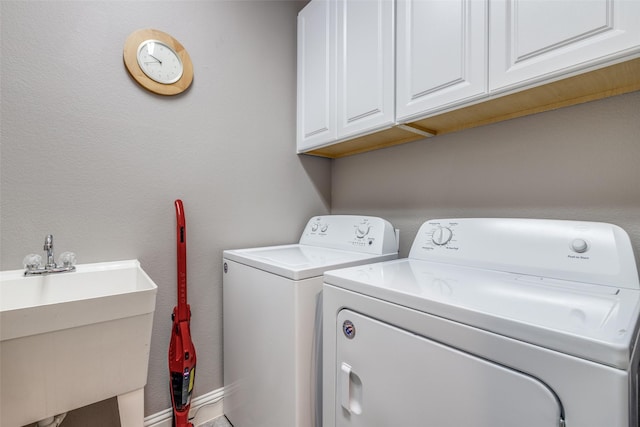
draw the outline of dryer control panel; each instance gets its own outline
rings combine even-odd
[[[375,254],[389,254],[398,252],[397,233],[389,222],[381,218],[377,217],[350,215],[326,215],[310,218],[303,232],[299,243],[305,245],[316,246]]]
[[[617,225],[595,222],[538,219],[466,218],[462,219],[436,219],[425,222],[421,227],[412,245],[409,258],[420,259],[529,275],[636,289],[640,289],[634,255],[627,233]]]

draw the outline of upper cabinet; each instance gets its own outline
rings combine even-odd
[[[394,20],[394,3],[389,0],[312,0],[298,15],[298,122],[297,139],[299,152],[329,144],[333,142],[392,126],[395,120],[394,105],[395,90],[394,49],[395,43]]]
[[[338,129],[338,137],[342,138],[359,134],[392,125],[395,119],[394,110],[394,35],[394,3],[389,0],[343,0],[338,2],[337,22],[338,26],[337,71],[338,90],[337,95]]]
[[[298,15],[297,28],[297,136],[298,150],[302,151],[326,142],[335,141],[337,136],[336,127],[336,89],[335,77],[336,27],[335,18],[336,6],[333,2],[316,0],[309,3]]]
[[[487,2],[483,0],[400,0],[397,6],[397,61],[396,112],[398,121],[405,121],[429,111],[486,94],[487,88]]]
[[[595,66],[623,58],[632,50],[636,51],[640,42],[640,0],[557,0],[553,1],[511,0],[491,0],[489,23],[490,59],[489,85],[492,91],[516,87],[522,84],[545,80],[590,66]]]
[[[328,157],[339,157],[543,111],[640,89],[640,0],[311,0],[298,16],[298,152]]]

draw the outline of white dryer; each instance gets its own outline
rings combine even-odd
[[[627,233],[617,226],[601,223],[549,220],[503,219],[451,219],[426,221],[419,230],[408,258],[326,272],[323,290],[324,336],[324,374],[323,419],[325,427],[347,426],[376,427],[400,426],[469,427],[638,427],[638,327],[640,286],[634,257]]]
[[[388,221],[374,217],[343,215],[316,216],[308,221],[298,244],[224,251],[223,280],[224,381],[225,387],[224,412],[235,427],[312,427],[321,410],[314,402],[322,396],[314,390],[320,386],[321,364],[314,366],[321,350],[321,307],[317,309],[323,281],[322,276],[325,270],[397,258],[398,245],[396,232]]]

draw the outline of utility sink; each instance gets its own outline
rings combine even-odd
[[[144,417],[143,402],[143,389],[146,384],[152,326],[157,286],[142,269],[137,260],[76,265],[76,271],[24,277],[24,270],[0,271],[0,402],[0,424],[4,427],[18,427],[103,400],[114,396],[118,397],[122,427],[142,426]]]

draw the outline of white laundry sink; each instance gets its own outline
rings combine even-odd
[[[25,277],[22,270],[0,271],[0,389],[1,413],[0,426],[18,427],[118,395],[122,426],[142,425],[143,413],[143,389],[146,383],[150,343],[157,288],[155,284],[143,270],[137,260],[76,265],[76,272],[60,273]]]

